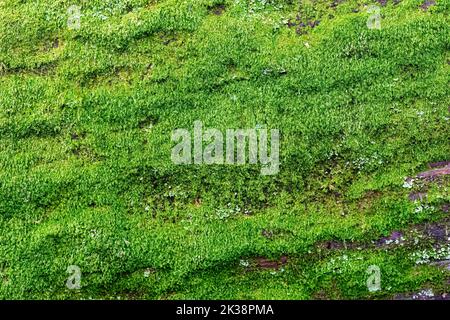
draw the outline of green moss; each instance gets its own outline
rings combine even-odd
[[[43,298],[216,299],[388,298],[397,293],[410,292],[427,286],[439,289],[448,273],[431,266],[417,266],[411,256],[414,248],[317,251],[316,245],[328,240],[367,243],[414,224],[440,220],[446,215],[438,207],[449,202],[448,179],[427,188],[429,205],[436,209],[416,212],[417,204],[408,200],[409,189],[403,188],[404,178],[425,170],[430,162],[449,160],[450,148],[448,142],[449,29],[448,3],[440,0],[426,11],[420,9],[421,1],[409,0],[381,7],[382,30],[367,29],[368,14],[362,1],[346,1],[333,8],[330,1],[231,1],[141,1],[27,1],[9,0],[0,2],[0,298],[36,299]],[[171,162],[171,132],[177,128],[192,128],[194,120],[202,120],[205,126],[219,129],[264,127],[281,129],[281,170],[277,176],[261,177],[258,166],[177,166]],[[283,270],[245,270],[238,261],[260,257],[276,259],[283,255],[290,257]],[[371,264],[381,267],[382,290],[371,294],[366,288],[367,269]],[[66,289],[68,265],[78,265],[83,273],[81,290]],[[67,27],[68,7],[77,4],[82,12],[80,29],[71,30]],[[304,22],[320,20],[319,25],[296,32],[297,26],[289,27],[299,13]]]

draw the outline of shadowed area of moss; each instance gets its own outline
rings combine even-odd
[[[435,179],[414,179],[410,186],[408,179],[427,169],[430,163],[450,160],[449,129],[450,9],[447,1],[439,0],[426,6],[420,0],[384,1],[193,0],[23,1],[0,0],[0,298],[33,299],[127,298],[132,299],[292,299],[387,298],[425,288],[448,292],[448,270],[417,262],[417,254],[449,248],[449,238],[430,243],[418,236],[416,244],[392,247],[350,246],[346,243],[370,244],[397,231],[402,233],[416,225],[441,221],[448,217],[448,174]],[[175,165],[171,159],[173,129],[192,128],[195,120],[201,120],[205,127],[222,130],[240,128],[275,128],[281,130],[280,173],[272,176],[260,176],[261,165]],[[381,290],[370,292],[367,287],[367,269],[374,264],[381,269]],[[77,265],[82,273],[80,290],[67,289],[67,267]],[[381,29],[368,29],[369,5],[380,7]],[[80,28],[70,28],[70,6],[80,8]],[[317,249],[327,240],[341,244],[339,250]]]

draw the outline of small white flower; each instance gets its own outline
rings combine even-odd
[[[403,187],[406,188],[412,188],[413,186],[414,179],[407,178],[404,182]]]
[[[434,295],[433,291],[431,290],[433,289],[426,289],[419,292],[420,297],[421,296],[428,297],[433,297]]]
[[[240,260],[240,263],[239,264],[244,267],[248,267],[249,265],[249,261],[247,260]]]
[[[149,277],[151,273],[151,269],[146,269],[144,272],[144,277],[148,278]]]

